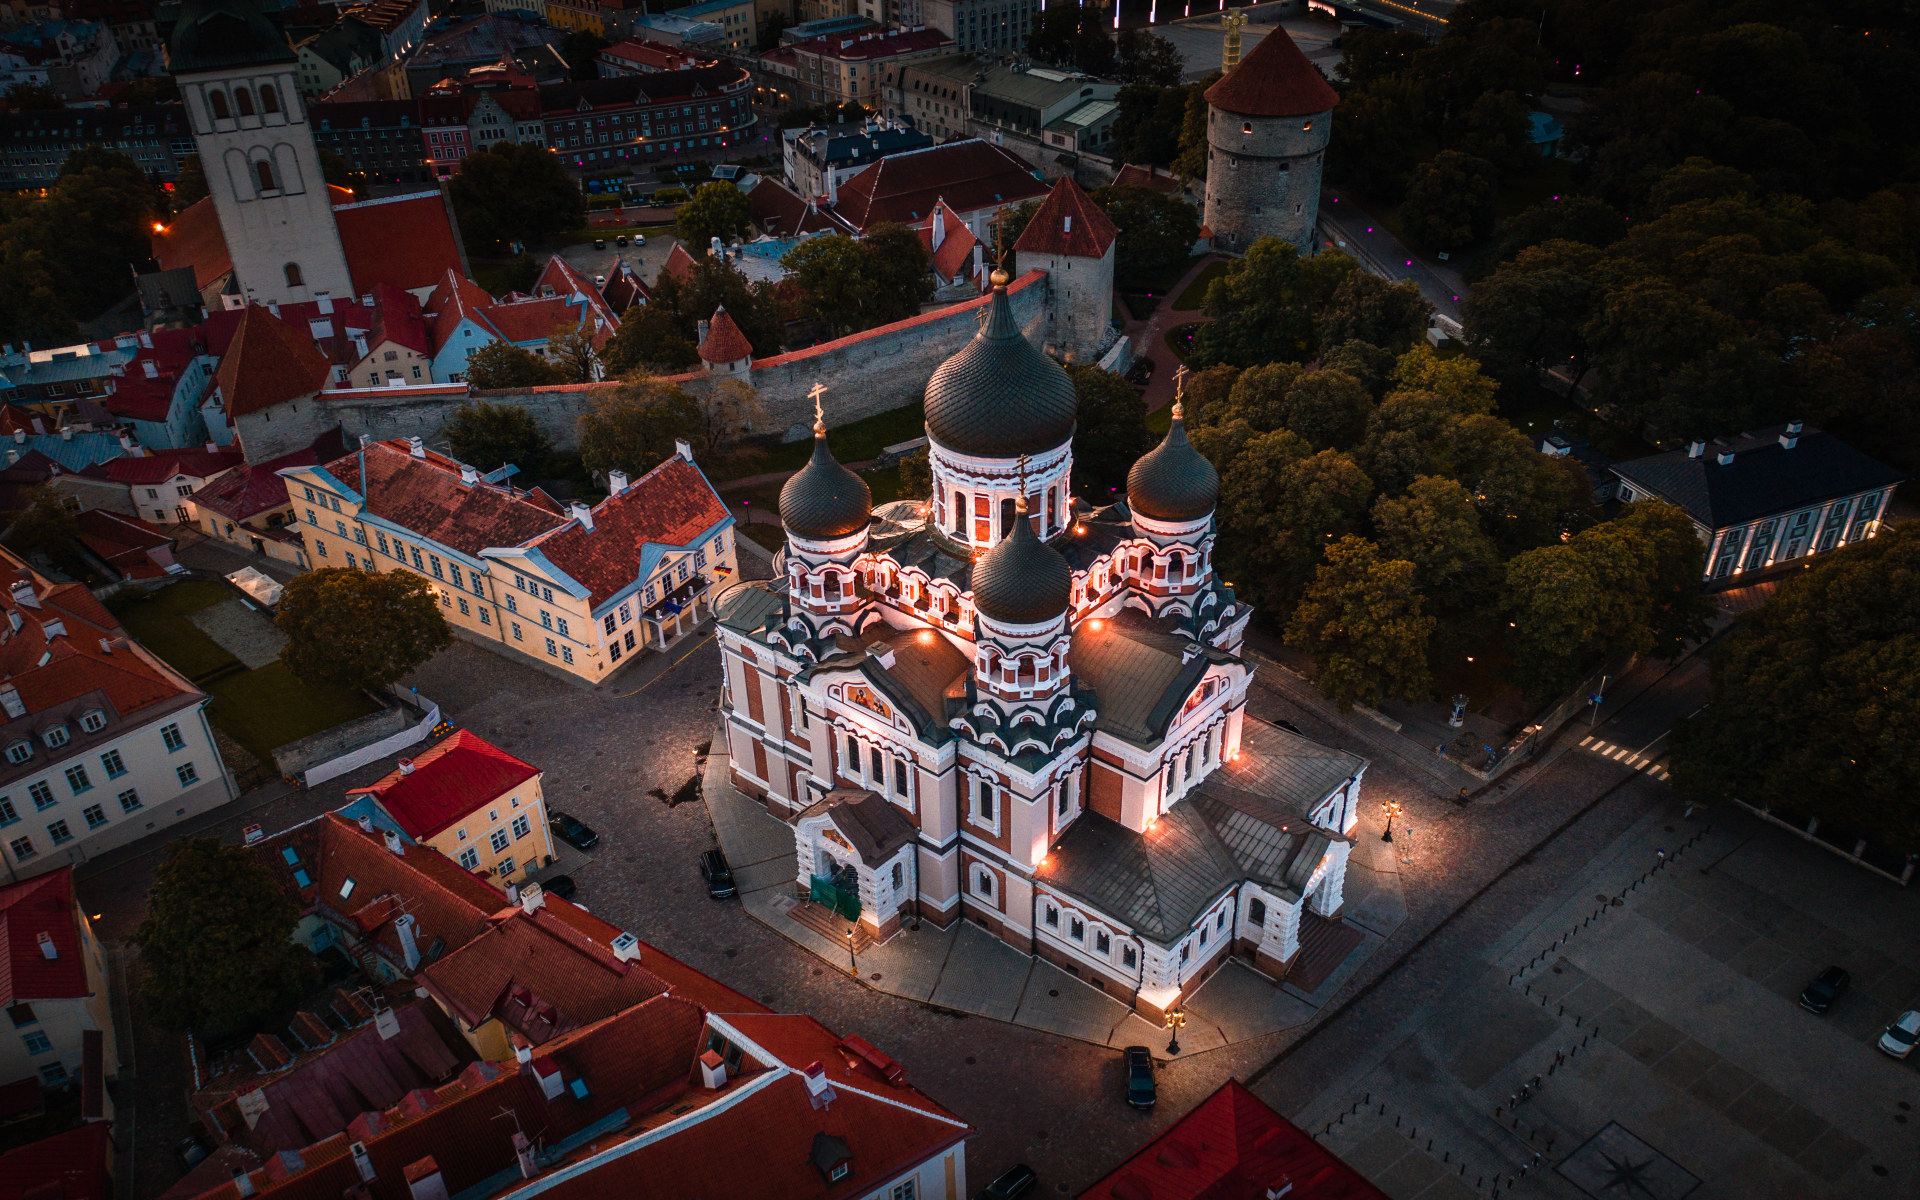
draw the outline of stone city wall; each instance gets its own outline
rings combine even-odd
[[[795,441],[808,435],[813,419],[813,403],[808,394],[816,383],[826,386],[823,402],[829,425],[836,427],[919,401],[933,371],[977,333],[987,296],[796,352],[755,360],[748,381],[757,391],[769,418],[762,433]],[[617,384],[580,384],[524,390],[470,391],[459,385],[398,388],[332,390],[321,394],[327,408],[340,423],[350,443],[361,434],[378,440],[421,436],[430,445],[442,440],[441,428],[453,410],[478,400],[523,406],[561,450],[577,449],[577,419],[596,394]],[[1036,345],[1044,342],[1048,285],[1045,271],[1028,271],[1008,287],[1014,317]],[[670,377],[696,393],[711,385],[711,376],[699,372]]]

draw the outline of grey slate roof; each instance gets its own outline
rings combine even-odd
[[[1365,763],[1358,757],[1317,745],[1250,718],[1244,725],[1240,762],[1222,767],[1161,817],[1152,833],[1139,833],[1092,812],[1078,817],[1056,844],[1038,875],[1047,886],[1082,899],[1164,946],[1180,939],[1214,900],[1243,881],[1252,880],[1277,893],[1298,898],[1330,844],[1342,835],[1310,825],[1304,814]]]
[[[810,462],[784,483],[778,504],[783,525],[790,532],[813,540],[831,540],[851,535],[870,523],[871,493],[867,483],[832,457],[825,434],[818,432]]]
[[[1690,458],[1684,449],[1614,464],[1612,470],[1619,478],[1687,511],[1695,520],[1710,530],[1736,525],[1903,481],[1904,474],[1822,431],[1807,427],[1791,450],[1778,443],[1784,425],[1709,443],[1700,459]],[[1735,454],[1732,463],[1722,466],[1716,458],[1727,449]]]
[[[1057,618],[1065,613],[1071,601],[1073,570],[1059,552],[1042,543],[1032,531],[1030,519],[1016,519],[1013,532],[986,552],[974,568],[972,578],[975,608],[990,618],[1007,623],[1031,625]]]
[[[1167,521],[1185,521],[1197,519],[1213,511],[1219,494],[1220,478],[1213,464],[1193,448],[1186,435],[1183,419],[1174,419],[1162,443],[1136,461],[1128,471],[1127,496],[1130,507],[1149,517]]]
[[[988,309],[988,318],[978,334],[937,369],[927,384],[925,406],[928,436],[945,448],[980,457],[1010,459],[1051,450],[1072,438],[1078,398],[1068,373],[1029,341],[1014,321],[1004,288],[997,288]]]
[[[1236,657],[1175,632],[1176,618],[1152,618],[1136,609],[1126,608],[1112,617],[1080,623],[1069,651],[1068,664],[1075,677],[1092,688],[1098,697],[1096,729],[1142,746],[1157,742],[1208,668],[1216,663],[1237,661]],[[1183,661],[1190,646],[1196,652]]]
[[[802,813],[803,818],[825,811],[833,824],[854,848],[867,867],[878,867],[903,846],[914,840],[916,827],[895,805],[871,790],[859,789],[834,789]]]
[[[742,633],[755,634],[764,628],[768,619],[782,610],[785,601],[773,583],[766,581],[755,581],[730,588],[720,596],[715,604],[715,614],[719,623]]]

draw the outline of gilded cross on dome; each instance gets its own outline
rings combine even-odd
[[[815,404],[816,420],[814,430],[817,435],[824,435],[826,431],[823,408],[822,398],[827,390],[823,384],[817,382],[808,394]]]

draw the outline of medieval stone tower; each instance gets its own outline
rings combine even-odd
[[[1290,241],[1304,253],[1313,252],[1323,159],[1338,95],[1282,29],[1276,27],[1236,66],[1208,90],[1208,163],[1203,221],[1212,231],[1215,249],[1240,254],[1261,237],[1274,236]]]
[[[168,45],[168,69],[175,78],[189,114],[196,148],[243,296],[251,303],[286,303],[313,300],[323,293],[345,300],[354,293],[315,142],[297,86],[297,59],[284,38],[251,0],[187,0]]]
[[[1037,269],[1048,272],[1047,343],[1072,361],[1095,362],[1112,341],[1110,330],[1116,254],[1117,230],[1112,221],[1068,175],[1057,182],[1014,244],[1015,276]]]

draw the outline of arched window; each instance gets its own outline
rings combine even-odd
[[[238,114],[244,116],[254,115],[253,105],[251,95],[245,87],[235,89],[234,94],[235,103]]]
[[[259,186],[262,191],[273,190],[277,187],[273,174],[272,164],[267,161],[262,160],[255,163],[256,172]]]
[[[304,287],[302,272],[298,264],[290,262],[285,265],[284,269],[287,285],[291,287]]]
[[[208,93],[208,103],[213,116],[217,119],[227,119],[231,116],[225,92],[215,90]]]
[[[279,113],[280,109],[276,90],[270,85],[263,85],[259,87],[260,101],[260,106],[262,113]]]

